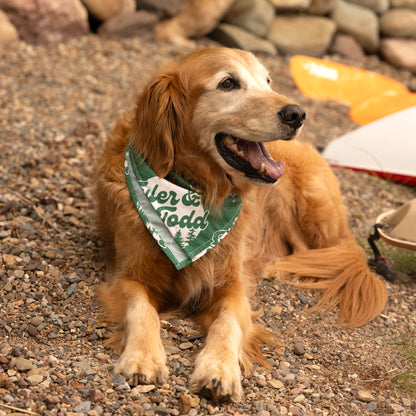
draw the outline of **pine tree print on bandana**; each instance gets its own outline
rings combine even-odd
[[[180,177],[175,176],[175,182],[159,178],[146,162],[129,147],[126,152],[125,161],[125,174],[130,193],[139,214],[148,229],[159,245],[178,270],[195,261],[217,245],[227,234],[235,224],[241,209],[241,198],[236,195],[230,195],[224,202],[220,215],[216,212],[213,216],[208,208],[204,208],[201,195],[194,191],[190,185]]]

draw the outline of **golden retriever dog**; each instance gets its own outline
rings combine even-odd
[[[168,378],[167,361],[160,334],[160,314],[178,312],[187,314],[199,324],[206,343],[196,358],[189,389],[214,400],[239,400],[242,394],[241,371],[248,372],[253,362],[261,360],[259,342],[267,338],[251,308],[250,299],[260,278],[273,276],[290,280],[300,286],[318,289],[322,296],[317,307],[339,305],[341,324],[352,327],[363,325],[381,312],[386,302],[386,289],[383,283],[368,270],[364,252],[356,243],[349,229],[337,181],[327,164],[311,146],[293,139],[301,129],[306,114],[303,109],[271,88],[271,80],[266,68],[249,52],[224,48],[198,50],[170,66],[152,79],[139,95],[136,110],[120,118],[110,134],[97,169],[97,194],[98,224],[104,243],[108,275],[98,292],[106,318],[117,327],[111,342],[120,356],[115,366],[115,373],[121,373],[132,383],[164,382]],[[161,241],[165,226],[175,228],[180,247],[185,247],[180,227],[188,230],[189,243],[209,229],[211,221],[221,223],[212,233],[212,243],[205,251],[178,264],[170,257],[176,248],[171,233]],[[130,175],[150,169],[154,176],[138,176],[136,183]],[[176,215],[180,202],[188,215]],[[152,228],[158,221],[162,224],[159,232]],[[154,211],[161,215],[150,222]],[[227,222],[228,229],[223,228],[221,221]],[[229,206],[233,214],[227,218]],[[162,190],[170,186],[175,190]]]

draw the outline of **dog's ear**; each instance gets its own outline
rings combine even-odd
[[[155,173],[160,177],[166,176],[173,167],[176,150],[183,145],[190,123],[188,115],[190,99],[177,73],[173,73],[159,76],[150,82],[139,97],[133,131],[132,144],[135,149],[149,164]]]

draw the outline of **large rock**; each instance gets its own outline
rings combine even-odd
[[[154,27],[159,20],[157,15],[143,10],[140,10],[134,13],[122,13],[106,21],[99,27],[98,32],[100,34],[114,35],[126,37],[133,36],[139,36],[152,31]]]
[[[384,38],[381,42],[381,53],[385,60],[395,66],[400,67],[407,68],[416,71],[416,40],[410,39]]]
[[[138,8],[157,14],[161,19],[169,18],[174,16],[178,14],[181,10],[183,4],[183,0],[142,0],[138,1]]]
[[[381,16],[379,21],[380,25],[380,30],[383,35],[387,37],[410,37],[416,34],[416,12],[409,9],[391,9],[385,13]]]
[[[261,37],[266,36],[274,17],[274,7],[266,0],[237,0],[228,11],[225,17],[226,22],[239,26]]]
[[[87,9],[89,13],[99,20],[103,21],[108,19],[113,16],[119,13],[123,0],[81,0]]]
[[[382,13],[389,9],[390,4],[390,0],[347,0],[351,3],[354,3],[372,10],[377,13]]]
[[[393,8],[400,7],[405,8],[409,8],[416,9],[416,0],[390,0],[392,9]]]
[[[0,0],[0,7],[6,14],[17,30],[21,39],[29,43],[44,44],[62,41],[69,38],[87,33],[89,30],[87,11],[79,0],[67,0],[63,1],[49,0]]]
[[[123,0],[119,11],[117,15],[119,15],[131,13],[135,13],[136,9],[136,0]]]
[[[360,60],[364,58],[365,54],[362,48],[358,43],[352,36],[339,33],[336,34],[332,45],[330,48],[330,52],[356,60]]]
[[[377,51],[379,47],[379,31],[378,18],[374,12],[366,8],[340,0],[336,4],[331,13],[331,17],[337,25],[340,32],[348,34],[354,37],[366,52],[373,53]]]
[[[196,0],[185,0],[180,13],[172,18],[158,23],[155,28],[155,34],[157,39],[164,41],[168,41],[181,47],[189,48],[195,45],[188,39],[204,36],[212,32],[223,18],[234,2],[234,0],[219,0],[199,1],[201,7],[195,7]]]
[[[281,10],[303,10],[307,9],[310,5],[311,4],[311,0],[270,0],[270,1],[276,9]]]
[[[268,37],[277,47],[280,52],[286,54],[304,54],[314,56],[320,56],[324,54],[330,45],[333,37],[336,30],[336,26],[334,22],[324,17],[312,16],[303,16],[293,15],[291,16],[277,16],[273,22]]]
[[[260,52],[275,55],[278,53],[273,43],[265,39],[259,37],[237,26],[226,23],[221,23],[210,35],[210,37],[222,44],[228,47],[237,48],[254,52]]]
[[[16,29],[10,21],[5,13],[0,10],[0,45],[9,45],[18,43],[19,37],[18,33]]]
[[[329,13],[333,8],[337,0],[312,0],[309,7],[307,11],[312,14],[319,15],[325,15]]]

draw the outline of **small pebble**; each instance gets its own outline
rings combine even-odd
[[[61,401],[59,397],[60,396],[54,395],[50,395],[46,397],[45,402],[48,404],[56,405],[60,403]]]
[[[16,347],[13,347],[11,351],[11,354],[15,357],[20,357],[22,353],[21,352],[20,348]]]
[[[404,411],[405,409],[400,405],[396,403],[390,403],[388,407],[390,409],[394,412],[400,413]]]
[[[293,349],[294,354],[299,355],[301,355],[305,354],[305,349],[302,343],[295,343]]]
[[[88,413],[91,407],[91,402],[89,401],[84,401],[86,402],[82,402],[78,405],[74,407],[74,412],[81,413],[85,414]]]
[[[117,374],[111,381],[113,384],[120,385],[125,383],[126,381],[125,377],[121,374]]]
[[[6,393],[3,397],[3,400],[7,403],[12,403],[16,400],[15,399],[12,395]]]
[[[289,363],[285,361],[281,361],[279,364],[279,373],[283,376],[285,376],[288,372],[289,374],[290,368],[290,363]]]
[[[281,389],[285,386],[284,385],[281,381],[273,379],[274,380],[268,380],[267,383],[269,385],[273,388],[277,389]]]
[[[147,393],[155,389],[156,386],[151,384],[149,385],[140,385],[135,387],[132,391],[140,393]]]
[[[119,384],[116,388],[116,390],[120,392],[125,392],[123,393],[130,391],[131,389],[130,385],[126,382]]]
[[[0,373],[0,387],[6,387],[8,380],[9,377],[8,376],[6,373]]]
[[[97,359],[102,362],[108,361],[110,358],[111,357],[107,354],[101,353],[97,353],[96,356]]]
[[[36,327],[42,323],[43,321],[44,323],[44,317],[42,316],[36,316],[32,318],[31,323],[32,325]]]
[[[53,250],[48,250],[45,254],[46,257],[50,259],[55,259],[56,257],[56,252]]]
[[[157,415],[166,416],[170,415],[170,410],[168,408],[161,406],[156,406],[152,408],[153,412]]]
[[[193,344],[189,342],[184,342],[179,345],[180,350],[181,349],[184,350],[193,348]]]
[[[299,294],[298,297],[302,304],[306,304],[308,303],[308,299],[305,295],[301,294]]]
[[[43,381],[43,376],[39,374],[32,374],[34,375],[30,375],[27,377],[27,381],[33,386],[35,386],[39,384]]]
[[[32,325],[30,325],[27,330],[29,335],[34,337],[38,335],[38,331],[37,328]]]
[[[91,402],[95,402],[103,400],[105,396],[104,395],[101,390],[100,390],[96,388],[92,388],[89,392],[89,396],[88,397]]]
[[[375,400],[373,396],[370,392],[362,390],[359,390],[357,393],[357,399],[360,401],[366,402],[370,402]]]
[[[17,358],[15,366],[20,371],[27,371],[31,369],[32,369],[33,366],[32,361],[24,358],[18,357],[20,358]]]
[[[304,405],[306,404],[306,399],[304,395],[302,394],[298,395],[293,399],[294,404],[295,403],[298,403]]]
[[[289,384],[294,381],[295,381],[296,377],[295,374],[291,373],[290,373],[285,376],[284,377],[283,381],[287,384],[289,383]]]
[[[264,401],[260,401],[262,400],[255,402],[255,407],[258,412],[266,409],[266,405],[265,405]]]

